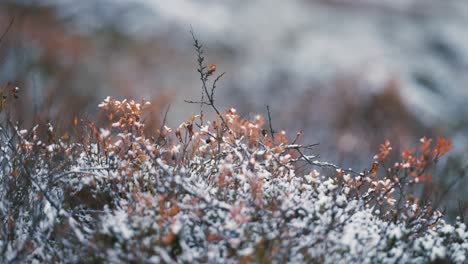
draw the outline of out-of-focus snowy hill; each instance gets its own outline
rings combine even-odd
[[[459,134],[464,134],[468,124],[466,103],[468,99],[468,34],[466,30],[468,23],[468,1],[403,1],[329,1],[269,0],[247,1],[200,1],[175,0],[171,1],[141,1],[156,13],[139,27],[135,26],[135,31],[145,34],[149,32],[173,36],[181,49],[187,49],[187,27],[191,24],[208,48],[208,54],[229,73],[225,90],[219,89],[225,104],[243,105],[253,111],[264,111],[264,104],[270,104],[278,116],[280,112],[294,113],[293,109],[305,92],[314,94],[309,102],[317,107],[305,106],[304,110],[310,110],[310,124],[301,124],[296,127],[318,126],[312,122],[328,123],[336,106],[342,103],[340,97],[341,90],[335,91],[337,82],[351,94],[342,100],[352,100],[357,105],[369,105],[390,86],[397,90],[398,96],[409,115],[423,126],[456,137],[455,145],[467,145]],[[329,95],[333,98],[330,104],[322,103],[323,95]],[[324,142],[329,133],[325,132],[316,139]],[[357,141],[367,138],[362,135],[352,135]],[[416,131],[417,136],[422,136],[426,131]],[[189,89],[193,89],[193,84],[188,84]],[[397,85],[389,85],[396,80]]]

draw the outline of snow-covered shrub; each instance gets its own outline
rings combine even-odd
[[[468,231],[461,219],[452,225],[445,222],[441,213],[411,194],[413,188],[429,180],[429,168],[452,147],[450,141],[439,138],[435,144],[429,139],[423,138],[418,156],[414,150],[404,150],[400,162],[387,167],[387,157],[391,151],[390,142],[383,144],[371,168],[360,173],[318,160],[316,156],[309,154],[314,145],[300,145],[300,132],[294,140],[288,140],[285,132],[273,133],[267,129],[261,116],[248,120],[237,114],[235,109],[230,109],[213,121],[203,122],[200,115],[193,116],[176,128],[163,126],[152,134],[145,132],[142,114],[148,102],[120,101],[108,97],[98,106],[107,112],[108,124],[98,128],[93,122],[76,121],[81,131],[74,136],[57,135],[52,125],[37,126],[29,131],[18,129],[11,125],[2,127],[0,191],[0,262],[48,262],[217,263],[257,262],[290,263],[423,263],[440,261],[462,263],[467,262],[468,246]]]

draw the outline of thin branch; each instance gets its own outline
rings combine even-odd
[[[200,101],[184,100],[184,102],[191,104],[198,104],[211,106],[209,105],[212,105],[206,102]]]
[[[170,109],[171,105],[172,104],[169,104],[166,109],[163,120],[162,125],[163,126],[166,124],[168,113]]]
[[[1,49],[3,39],[4,39],[7,34],[12,26],[15,19],[15,16],[13,16],[12,19],[11,19],[9,24],[3,33],[0,37],[0,47]]]
[[[166,109],[164,116],[163,121],[160,128],[158,137],[156,141],[157,142],[159,142],[161,140],[162,136],[162,132],[164,128],[165,124],[166,126],[167,116],[171,106],[171,104],[169,104]]]
[[[203,46],[196,37],[193,29],[191,26],[190,33],[194,43],[193,45],[197,53],[197,59],[198,67],[197,71],[200,75],[200,79],[202,83],[202,94],[200,102],[190,101],[189,102],[200,104],[201,109],[200,114],[201,115],[200,120],[200,126],[204,125],[203,124],[203,105],[209,105],[215,112],[222,122],[225,128],[228,128],[227,124],[223,116],[216,106],[214,98],[214,92],[216,88],[217,83],[226,73],[219,74],[212,84],[212,85],[209,91],[207,83],[210,77],[214,71],[206,70],[207,66],[204,64],[205,58],[203,55],[204,51],[203,50]],[[205,95],[208,101],[209,102],[205,102]]]
[[[203,126],[203,111],[204,95],[207,89],[206,88],[206,83],[207,79],[205,75],[204,71],[206,68],[203,64],[204,60],[203,53],[203,47],[195,36],[195,34],[192,26],[191,25],[190,31],[193,41],[193,46],[195,47],[197,54],[198,69],[197,70],[200,74],[200,79],[202,83],[201,99],[200,108],[200,125]]]
[[[271,136],[274,141],[275,138],[275,131],[273,130],[272,123],[271,115],[269,105],[266,105],[267,112],[268,116],[269,126]]]
[[[465,223],[465,209],[463,203],[463,201],[461,199],[457,199],[458,211],[461,223]]]
[[[327,162],[323,162],[316,160],[311,160],[317,156],[308,156],[304,155],[300,149],[296,149],[299,154],[300,154],[300,159],[298,160],[303,160],[310,164],[311,165],[321,167],[321,168],[326,167],[332,168],[334,169],[343,171],[351,174],[356,175],[362,176],[362,174],[360,173],[358,173],[351,169],[344,169],[332,163]]]
[[[227,73],[225,72],[221,73],[223,74],[218,75],[216,79],[214,80],[211,90],[211,98],[214,102],[214,91],[216,87],[217,82]]]

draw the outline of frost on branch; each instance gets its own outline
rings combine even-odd
[[[430,180],[429,167],[451,148],[451,142],[440,138],[435,143],[423,137],[419,151],[405,149],[401,154],[401,161],[391,165],[386,164],[392,145],[387,141],[382,145],[370,170],[358,173],[318,159],[312,153],[314,145],[301,145],[298,138],[289,141],[284,133],[278,133],[273,139],[265,129],[263,117],[258,116],[251,120],[242,119],[233,108],[212,121],[198,123],[200,116],[193,116],[177,127],[163,126],[153,133],[146,133],[142,115],[148,102],[120,101],[108,97],[99,106],[107,114],[108,124],[100,127],[91,122],[84,124],[82,133],[76,138],[55,134],[52,125],[23,130],[13,127],[2,127],[0,161],[2,167],[0,178],[0,262],[66,262],[223,263],[251,262],[300,263],[425,263],[433,261],[465,263],[468,252],[468,234],[465,224],[458,220],[454,225],[446,224],[441,213],[411,194],[411,187]]]

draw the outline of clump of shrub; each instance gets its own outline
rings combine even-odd
[[[274,132],[270,120],[267,125],[262,115],[246,120],[233,109],[222,112],[214,104],[214,92],[219,76],[209,85],[217,67],[205,67],[201,46],[195,39],[202,85],[202,97],[198,104],[212,108],[217,117],[210,121],[205,120],[203,111],[190,117],[178,127],[170,128],[164,124],[154,133],[145,132],[144,112],[149,103],[108,97],[99,106],[106,115],[108,124],[98,125],[90,121],[75,120],[78,131],[74,136],[57,133],[52,124],[39,125],[29,130],[21,130],[9,121],[1,127],[0,181],[0,262],[41,262],[222,263],[226,262],[281,263],[389,263],[466,262],[468,253],[468,232],[461,218],[453,225],[444,222],[442,213],[417,197],[417,187],[430,179],[431,168],[451,147],[451,140],[422,138],[419,152],[403,149],[400,162],[389,164],[388,156],[392,149],[388,141],[381,146],[370,169],[359,172],[319,160],[314,153],[314,145],[300,144],[301,134],[290,140],[284,131]]]

